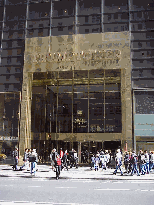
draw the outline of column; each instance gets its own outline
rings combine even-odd
[[[79,163],[81,163],[81,142],[78,142],[78,155]]]

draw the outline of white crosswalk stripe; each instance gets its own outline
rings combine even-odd
[[[49,202],[36,202],[22,201],[11,201],[13,202],[9,201],[0,201],[0,205],[18,205],[16,204],[21,205],[34,205],[38,204],[42,205],[40,204],[45,205],[59,205],[57,204],[62,205],[99,205],[97,204],[88,204],[74,203],[55,203],[51,202],[53,203]]]

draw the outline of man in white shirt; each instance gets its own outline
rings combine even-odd
[[[116,168],[114,172],[112,173],[116,175],[118,169],[119,169],[121,173],[121,177],[123,175],[122,168],[121,170],[122,160],[122,155],[120,151],[120,149],[117,150],[116,159]]]

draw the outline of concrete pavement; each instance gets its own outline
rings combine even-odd
[[[138,176],[135,174],[132,176],[128,175],[128,177],[124,172],[124,175],[122,177],[118,171],[116,175],[113,175],[113,171],[115,170],[110,168],[106,170],[99,169],[98,171],[92,170],[90,170],[90,167],[80,167],[77,169],[73,167],[74,168],[69,169],[68,171],[64,169],[61,172],[60,178],[67,179],[87,179],[106,180],[132,180],[130,179],[137,180],[146,180],[146,179],[150,180],[154,180],[154,170],[152,173],[144,175]],[[39,178],[55,178],[56,174],[51,168],[51,166],[47,165],[38,165],[38,171],[37,171],[35,176],[30,174],[30,171],[24,170],[24,169],[21,171],[14,171],[12,170],[12,166],[8,165],[0,165],[0,177],[23,177],[28,178],[32,177]],[[123,171],[125,171],[124,168]]]

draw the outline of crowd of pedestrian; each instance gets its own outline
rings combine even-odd
[[[118,149],[114,159],[115,161],[115,170],[113,173],[115,176],[119,168],[122,177],[124,172],[127,175],[129,175],[129,173],[132,177],[136,172],[137,176],[148,174],[152,171],[152,169],[154,166],[154,151],[150,151],[149,154],[146,149],[144,152],[141,149],[138,155],[137,155],[135,151],[131,152],[125,152],[124,155],[121,153],[120,149]],[[111,162],[111,154],[109,154],[108,150],[105,150],[105,152],[102,151],[97,153],[91,157],[91,162],[90,167],[91,171],[93,168],[96,172],[97,171],[101,168],[102,170],[108,168]],[[125,171],[123,171],[122,165],[124,165],[125,169]]]
[[[152,151],[151,150],[148,154],[147,150],[144,151],[140,150],[138,155],[134,152],[136,151],[130,152],[125,152],[124,158],[124,162],[126,173],[127,174],[131,173],[132,176],[134,173],[135,170],[138,176],[141,174],[142,175],[149,174],[152,169],[154,165],[154,152]]]
[[[52,169],[55,170],[55,168],[57,165],[59,170],[59,174],[60,176],[60,171],[64,168],[66,168],[68,171],[68,167],[69,165],[71,169],[74,165],[77,169],[78,161],[77,152],[73,149],[71,149],[73,150],[68,152],[67,150],[63,151],[61,147],[60,150],[60,152],[58,153],[55,148],[51,151],[51,152],[50,156]]]
[[[119,168],[122,176],[124,172],[127,175],[131,174],[129,175],[133,176],[135,172],[138,176],[148,174],[151,172],[154,166],[154,151],[147,152],[147,150],[143,151],[141,149],[137,155],[135,151],[131,152],[131,151],[127,152],[127,151],[123,154],[122,154],[120,149],[119,148],[113,157],[111,153],[109,150],[102,151],[104,150],[97,151],[97,153],[92,155],[90,163],[90,170],[95,169],[93,170],[98,171],[99,169],[106,170],[111,164],[111,162],[114,158],[115,164],[115,169],[113,173],[115,176]],[[52,169],[55,171],[55,167],[58,166],[59,174],[60,176],[60,171],[64,168],[68,169],[68,165],[71,169],[74,165],[74,167],[78,168],[78,159],[77,152],[73,149],[71,149],[73,150],[68,152],[67,150],[63,151],[61,147],[59,153],[58,153],[55,148],[51,151],[50,157]],[[33,172],[35,176],[35,174],[38,169],[37,170],[38,155],[36,151],[36,149],[30,149],[26,148],[24,153],[23,160],[23,165],[18,169],[17,164],[18,166],[18,160],[19,158],[18,153],[18,149],[17,147],[13,153],[14,161],[13,169],[15,170],[21,170],[24,168],[32,174]],[[123,167],[122,165],[124,165],[124,169]]]
[[[26,168],[28,172],[29,170],[32,175],[33,172],[35,176],[35,174],[38,169],[37,170],[38,154],[36,153],[36,149],[30,149],[26,148],[24,153],[23,162],[24,162],[22,166],[21,165],[20,169],[18,169],[18,162],[19,158],[18,153],[18,148],[16,148],[13,154],[14,160],[14,164],[13,169],[17,171],[17,170],[22,170],[24,166],[25,170]]]

